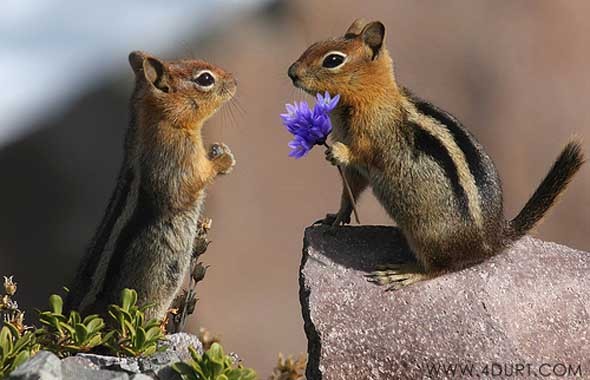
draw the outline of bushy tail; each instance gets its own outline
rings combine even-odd
[[[523,236],[539,222],[547,211],[556,201],[558,197],[565,189],[573,177],[584,162],[584,157],[581,150],[581,146],[579,142],[573,141],[566,145],[548,173],[531,197],[520,212],[513,220],[509,222],[507,236],[511,240],[516,240]]]

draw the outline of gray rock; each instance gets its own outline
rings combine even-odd
[[[75,363],[83,366],[90,369],[99,369],[99,367],[90,360],[81,356],[77,355],[78,356],[73,356],[62,359],[62,369],[65,364]]]
[[[16,369],[11,374],[7,379],[10,380],[60,380],[62,377],[61,363],[59,358],[52,353],[45,351],[40,351],[33,357],[22,364]]]
[[[79,354],[75,356],[66,358],[60,361],[58,357],[51,353],[43,351],[38,354],[15,370],[8,379],[13,380],[71,380],[75,379],[94,380],[146,380],[150,379],[167,380],[180,380],[179,376],[172,370],[171,365],[176,362],[189,359],[188,346],[194,346],[199,353],[203,352],[202,344],[196,336],[184,333],[167,335],[167,350],[147,357],[128,358],[91,354]]]
[[[105,369],[122,371],[126,371],[132,373],[140,373],[139,359],[135,358],[117,357],[113,356],[92,354],[81,353],[76,355],[76,358],[82,359],[86,362],[90,362],[93,367],[101,369]]]
[[[195,348],[199,354],[203,355],[203,346],[201,342],[197,336],[190,334],[181,332],[179,333],[171,334],[166,336],[167,340],[166,345],[170,346],[168,349],[173,351],[177,353],[181,360],[189,360],[191,357],[188,350],[189,346],[191,346]]]
[[[63,380],[129,380],[129,375],[125,372],[100,369],[95,369],[89,368],[83,360],[69,360],[74,358],[67,358],[62,361],[62,366]]]
[[[368,282],[364,276],[378,265],[412,257],[398,229],[390,227],[353,227],[333,228],[318,226],[306,229],[300,276],[300,295],[309,355],[306,379],[386,379],[507,377],[518,377],[517,370],[532,377],[556,378],[568,367],[581,378],[590,378],[590,254],[526,236],[505,252],[481,264],[459,272],[452,273],[393,292],[385,292],[384,288]],[[453,365],[462,366],[464,373],[445,374],[444,369],[451,370]]]
[[[173,378],[174,373],[170,367],[171,364],[181,360],[176,353],[172,351],[164,351],[147,357],[129,358],[118,357],[90,354],[78,354],[77,357],[90,361],[95,366],[101,369],[120,371],[124,371],[130,373],[141,373],[156,376],[160,378]]]
[[[191,346],[195,347],[199,353],[203,352],[202,344],[196,336],[185,333],[175,333],[167,336],[166,344],[168,347],[167,351],[161,352],[147,357],[127,358],[90,354],[79,354],[75,356],[80,360],[84,360],[88,366],[92,366],[96,368],[124,371],[131,373],[141,373],[153,375],[171,377],[173,373],[169,366],[173,363],[183,360],[187,360],[191,357],[188,353],[188,347]]]
[[[154,378],[144,374],[135,374],[130,377],[130,380],[153,380]]]

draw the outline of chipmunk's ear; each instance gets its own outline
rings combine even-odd
[[[143,69],[143,63],[146,58],[148,55],[145,53],[141,51],[134,51],[129,54],[129,62],[135,74],[136,74],[140,73]]]
[[[344,35],[345,38],[353,38],[359,35],[366,24],[366,20],[363,18],[357,18],[351,25],[347,30]]]
[[[169,76],[165,65],[157,58],[150,56],[143,52],[135,51],[129,54],[129,61],[132,68],[138,78],[144,79],[149,83],[158,89],[164,92],[170,92],[169,80]]]
[[[385,36],[385,27],[380,21],[376,21],[368,24],[362,29],[361,34],[363,40],[366,45],[371,48],[373,54],[372,59],[374,60],[378,55],[383,45],[384,40]]]

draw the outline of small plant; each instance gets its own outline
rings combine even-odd
[[[29,328],[24,325],[24,312],[20,310],[17,302],[13,298],[17,290],[17,283],[13,281],[13,276],[4,276],[4,281],[3,285],[4,289],[4,293],[0,298],[0,326],[2,322],[11,324],[18,329],[19,333],[22,333]]]
[[[33,332],[29,331],[21,332],[17,327],[10,323],[5,323],[3,327],[0,330],[0,378],[4,378],[17,367],[36,353],[40,349],[40,345],[36,342],[36,338]]]
[[[18,305],[12,298],[16,291],[16,284],[11,277],[4,277],[5,294],[0,299],[0,323],[4,324],[0,330],[0,378],[3,378],[41,349],[48,350],[62,358],[76,353],[107,350],[115,356],[146,356],[168,348],[160,342],[165,340],[165,322],[157,319],[145,320],[145,311],[153,305],[137,306],[138,295],[134,289],[124,289],[121,293],[121,303],[108,306],[109,326],[98,314],[83,317],[76,311],[70,311],[68,315],[63,314],[63,298],[56,294],[49,296],[49,310],[38,311],[41,327],[36,330],[23,324],[24,313],[18,309]],[[257,376],[253,369],[245,368],[234,357],[225,354],[217,338],[201,328],[201,337],[207,350],[203,356],[199,355],[193,347],[189,348],[192,360],[185,363],[180,362],[173,365],[174,370],[185,380],[255,380]],[[206,267],[195,261],[197,257],[205,251],[209,241],[203,236],[203,245],[194,257],[194,262],[191,269],[191,282],[188,293],[183,294],[185,300],[181,314],[185,317],[193,311],[196,298],[193,287],[205,276]],[[176,321],[180,326],[184,325],[185,319]],[[202,229],[205,234],[208,227]]]
[[[239,364],[235,365],[234,361],[231,356],[225,354],[221,345],[217,343],[213,343],[210,349],[201,356],[197,352],[193,347],[189,348],[192,360],[188,362],[178,362],[172,365],[172,368],[181,376],[183,380],[253,380],[258,377],[253,369],[245,368]]]
[[[188,275],[188,289],[182,289],[172,303],[169,313],[166,318],[166,323],[169,333],[184,332],[188,316],[194,313],[198,299],[196,295],[196,287],[198,283],[204,279],[208,266],[198,261],[199,257],[205,253],[210,243],[207,236],[212,224],[212,220],[208,218],[199,220],[195,239],[194,249],[191,256],[190,269]]]
[[[39,320],[44,327],[36,331],[39,341],[44,348],[55,353],[62,358],[80,352],[88,352],[104,343],[107,337],[102,332],[105,326],[104,320],[97,315],[90,315],[82,319],[80,315],[77,311],[71,311],[68,316],[63,314],[63,301],[60,296],[55,294],[50,296],[49,300],[50,310],[39,312]]]
[[[302,380],[305,378],[304,375],[307,360],[305,355],[301,355],[296,361],[291,355],[286,358],[280,352],[277,364],[269,380]]]
[[[37,343],[35,334],[31,331],[32,328],[24,324],[24,312],[20,310],[17,303],[13,298],[17,290],[17,285],[12,276],[8,277],[5,276],[3,285],[4,289],[4,293],[0,298],[0,379],[6,376],[16,368],[39,350],[39,344]]]
[[[63,315],[63,299],[58,295],[50,295],[49,300],[49,310],[38,312],[41,327],[34,331],[32,327],[23,325],[24,313],[18,309],[18,304],[12,299],[17,289],[12,277],[4,277],[4,293],[0,298],[0,379],[6,376],[22,363],[41,349],[50,351],[62,358],[81,352],[99,351],[103,352],[108,349],[113,355],[124,356],[134,356],[149,355],[159,351],[164,351],[167,347],[158,343],[164,340],[163,322],[157,319],[145,320],[145,310],[152,305],[137,307],[137,291],[125,288],[121,294],[121,305],[109,305],[108,313],[112,322],[107,328],[103,319],[98,315],[90,315],[83,318],[78,311],[72,311],[67,315]]]
[[[165,339],[164,333],[161,320],[153,319],[146,321],[144,311],[153,305],[137,306],[137,291],[130,289],[124,289],[121,293],[121,305],[110,305],[108,313],[112,320],[113,324],[113,330],[107,333],[105,345],[114,355],[125,356],[146,356],[154,353],[158,351],[164,351],[167,347],[157,344]]]

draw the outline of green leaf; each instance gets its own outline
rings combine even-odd
[[[146,337],[145,330],[141,327],[140,327],[136,330],[135,339],[135,347],[139,348],[143,348],[143,345],[144,347],[146,341]]]
[[[63,329],[67,330],[70,335],[73,336],[77,333],[76,332],[75,328],[64,322],[59,322],[59,327]]]
[[[216,342],[211,345],[210,349],[206,353],[209,358],[213,361],[217,362],[218,363],[222,363],[224,358],[225,354],[222,347],[219,343]]]
[[[122,290],[121,295],[121,303],[122,309],[126,310],[130,310],[131,307],[136,305],[137,299],[137,293],[135,290],[126,288]]]
[[[132,323],[128,321],[124,321],[124,327],[128,330],[131,337],[132,337],[137,334],[136,330],[137,331],[135,327]]]
[[[51,307],[53,312],[57,314],[62,314],[63,310],[63,302],[62,298],[58,295],[52,294],[49,298],[49,303]]]
[[[52,314],[48,313],[47,314],[43,313],[39,316],[39,321],[43,324],[53,327],[57,326],[58,324],[58,319],[53,316]]]
[[[92,314],[85,317],[82,322],[83,323],[86,325],[92,321],[96,319],[99,319],[105,321],[97,314]]]
[[[192,358],[195,362],[200,362],[202,361],[202,357],[201,356],[198,352],[193,346],[189,346],[189,348],[188,349]]]
[[[87,328],[83,324],[79,323],[75,325],[75,332],[76,342],[79,343],[83,343],[87,338],[89,334],[89,332]]]
[[[207,365],[206,369],[208,369],[210,374],[215,378],[220,375],[223,371],[224,370],[224,366],[222,361],[218,362],[216,361],[210,360]]]
[[[116,333],[116,331],[112,330],[111,330],[104,335],[102,339],[103,342],[107,342],[111,340],[114,336]]]
[[[157,319],[152,319],[150,320],[144,324],[144,328],[146,328],[146,330],[150,329],[153,327],[160,327],[162,321]]]
[[[251,369],[241,368],[234,368],[232,369],[228,369],[223,373],[231,380],[255,380],[257,376],[255,372]]]
[[[16,337],[20,335],[20,332],[16,326],[9,322],[6,322],[3,326],[9,329],[12,336]]]
[[[134,319],[131,313],[130,312],[123,309],[120,309],[117,317],[120,322],[127,321],[131,322]]]
[[[95,347],[101,344],[102,340],[103,340],[100,334],[96,334],[89,339],[86,344],[89,347]]]
[[[81,319],[80,314],[76,311],[71,311],[70,314],[68,321],[72,326],[77,325],[75,324],[81,323]]]
[[[95,333],[101,331],[104,327],[105,326],[104,322],[102,318],[95,318],[91,320],[87,322],[86,323],[87,319],[84,320],[87,328],[90,333]]]
[[[23,363],[30,357],[30,353],[27,351],[21,351],[21,352],[17,354],[13,361],[13,363],[11,367],[11,371],[15,369]]]
[[[3,327],[0,331],[0,347],[2,350],[3,355],[2,356],[6,355],[12,351],[12,341],[13,339],[12,334],[9,328],[7,327]]]
[[[26,348],[32,344],[34,340],[34,336],[31,332],[26,332],[23,336],[17,339],[15,344],[14,345],[13,351],[17,352],[22,350]]]
[[[157,346],[154,344],[151,345],[146,347],[142,350],[142,355],[147,356],[151,355],[155,353],[157,349]]]
[[[205,378],[201,376],[197,377],[196,373],[193,368],[189,365],[183,362],[178,362],[171,365],[174,371],[180,375],[183,379],[184,380],[201,380]]]
[[[164,336],[159,326],[155,326],[148,329],[145,335],[147,341],[158,340],[165,337]]]
[[[63,351],[75,353],[82,352],[84,351],[84,347],[82,345],[78,344],[67,344],[59,347],[58,352],[59,350],[58,354],[62,354],[64,352]]]
[[[136,351],[128,347],[125,347],[125,346],[120,349],[128,356],[132,356],[133,357],[139,356],[139,353]]]
[[[257,375],[255,371],[254,370],[250,368],[247,368],[242,370],[242,374],[240,378],[240,380],[255,380],[257,379]]]

